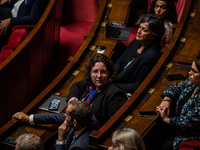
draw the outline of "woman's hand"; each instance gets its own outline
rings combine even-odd
[[[165,123],[169,123],[170,118],[168,116],[169,109],[168,105],[162,105],[160,106],[156,106],[156,110],[159,112],[162,119]]]
[[[159,106],[155,107],[157,108],[160,107],[158,108],[162,110],[164,107],[164,106],[168,106],[166,107],[168,108],[167,115],[169,115],[170,108],[170,104],[171,100],[170,97],[166,96],[165,96]]]
[[[160,105],[155,107],[158,108],[162,110],[163,108],[164,110],[165,105],[168,109],[167,111],[167,115],[169,115],[170,107],[170,102],[168,101],[162,101]]]
[[[75,100],[79,100],[77,99],[79,98],[73,97],[69,99],[68,103],[71,101]]]

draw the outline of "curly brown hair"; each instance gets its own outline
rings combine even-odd
[[[88,60],[88,62],[85,67],[86,68],[85,73],[85,80],[86,80],[92,83],[92,82],[91,78],[90,73],[95,64],[95,63],[100,62],[104,63],[109,72],[109,77],[107,78],[115,79],[116,77],[116,72],[114,68],[113,62],[106,56],[102,54],[98,54]]]

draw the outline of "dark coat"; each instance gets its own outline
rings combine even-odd
[[[64,145],[59,145],[55,144],[54,146],[55,150],[86,150],[88,149],[89,141],[89,133],[93,130],[98,128],[99,126],[97,125],[99,125],[95,117],[93,115],[91,122],[81,133],[71,145],[71,139],[73,135],[74,128],[71,128],[66,138],[66,144]],[[46,113],[42,114],[34,114],[34,118],[33,119],[35,124],[59,124],[59,125],[63,123],[66,117],[65,116],[63,113],[55,114]]]
[[[145,48],[141,54],[137,54],[137,50],[141,47],[141,42],[134,39],[127,48],[123,55],[118,58],[115,64],[115,68],[117,72],[117,79],[116,81],[118,86],[122,88],[125,92],[129,93],[133,93],[136,90],[146,77],[154,66],[158,60],[161,54],[160,52],[161,48],[162,47],[158,44],[152,44]],[[124,68],[128,63],[130,61],[134,58],[135,56],[135,58],[131,64],[125,69]]]
[[[113,116],[116,111],[122,106],[127,99],[127,97],[124,91],[119,88],[115,83],[112,83],[109,87],[104,89],[95,97],[91,106],[92,109],[94,114],[101,125],[102,125]],[[87,82],[83,80],[73,84],[70,90],[70,92],[68,98],[69,99],[73,97],[75,97],[79,99],[80,100],[82,100],[89,92],[87,89]]]

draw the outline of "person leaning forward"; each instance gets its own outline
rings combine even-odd
[[[32,124],[61,124],[58,129],[58,137],[54,146],[54,150],[63,150],[61,149],[70,150],[77,150],[81,149],[82,150],[86,150],[88,149],[89,139],[89,134],[92,130],[97,129],[98,129],[99,125],[97,121],[92,114],[92,111],[90,107],[86,102],[82,101],[72,101],[68,103],[65,114],[61,113],[57,114],[52,114],[46,113],[42,114],[26,115],[26,114],[22,112],[18,112],[13,115],[13,118],[24,122],[29,122]]]

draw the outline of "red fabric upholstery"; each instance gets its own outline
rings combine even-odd
[[[24,40],[27,35],[27,31],[23,28],[21,28],[17,29],[13,30],[13,31],[8,41],[8,44],[14,43],[15,44],[19,44]]]
[[[7,45],[3,46],[1,51],[0,54],[0,63],[1,63],[13,52],[26,37],[31,30],[32,30],[35,25],[17,25],[12,28],[12,33],[9,38],[8,43]]]
[[[181,150],[195,150],[192,148],[180,148],[182,149],[178,149]]]
[[[180,144],[179,149],[180,150],[200,150],[200,141],[190,140],[188,141],[186,141]]]
[[[14,51],[10,48],[8,49],[2,49],[2,51],[0,53],[0,64]]]
[[[62,47],[69,50],[68,53],[69,56],[73,56],[77,51],[80,47],[84,41],[84,37],[85,33],[89,31],[91,27],[91,23],[87,22],[77,22],[71,25],[65,26],[60,28],[60,46],[64,46]]]
[[[177,0],[179,1],[175,3],[177,12],[178,22],[180,21],[182,15],[185,5],[186,0]]]
[[[8,43],[7,45],[3,46],[1,51],[3,51],[7,49],[10,49],[15,50],[19,45],[19,43]]]
[[[98,9],[98,4],[97,0],[74,0],[70,1],[65,1],[64,4],[68,6],[65,7],[65,9],[69,8],[68,10],[64,10],[64,12],[70,14],[70,15],[64,14],[62,15],[67,17],[63,17],[65,23],[64,24],[66,25],[61,26],[60,29],[60,39],[59,43],[61,52],[65,53],[66,57],[73,56],[78,50],[84,41],[84,36],[86,32],[89,32],[96,17]]]

